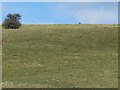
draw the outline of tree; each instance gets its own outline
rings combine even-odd
[[[78,23],[81,24],[81,22]]]
[[[4,20],[2,24],[2,26],[6,29],[16,29],[20,27],[21,25],[20,21],[21,17],[21,15],[17,13],[18,14],[10,14],[10,12]]]

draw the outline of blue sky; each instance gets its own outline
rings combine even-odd
[[[78,22],[80,22],[84,24],[117,24],[118,22],[118,3],[116,2],[60,2],[62,3],[54,2],[3,2],[2,5],[2,21],[3,21],[7,14],[10,13],[20,13],[22,16],[21,22],[24,24],[78,24]]]

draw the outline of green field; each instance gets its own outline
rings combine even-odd
[[[22,25],[20,29],[7,30],[3,29],[2,31],[3,35],[3,41],[2,39],[3,46],[2,50],[3,54],[3,65],[3,75],[3,87],[15,87],[46,88],[44,87],[51,88],[63,88],[67,87],[72,88],[72,87],[81,88],[114,88],[118,87],[118,32],[117,25],[84,25],[80,24],[82,25]]]

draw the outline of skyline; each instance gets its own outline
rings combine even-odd
[[[2,21],[3,21],[8,13],[18,13],[22,15],[21,23],[26,24],[77,24],[80,22],[83,24],[118,24],[118,7],[117,2],[59,2],[61,3],[55,2],[3,2],[2,5]]]

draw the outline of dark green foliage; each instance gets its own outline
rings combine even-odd
[[[19,14],[8,14],[4,21],[3,22],[2,26],[6,29],[16,29],[20,27],[21,25],[20,21],[21,17],[21,15]]]

